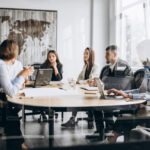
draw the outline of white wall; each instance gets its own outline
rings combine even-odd
[[[116,12],[116,0],[110,0],[110,5],[109,3],[110,7],[110,11],[109,16],[110,22],[109,20],[110,24],[109,23],[110,28],[109,37],[110,37],[109,42],[111,44],[117,44],[116,28],[116,18],[117,20]]]
[[[96,52],[96,61],[101,68],[104,64],[104,51],[106,47],[109,43],[109,0],[94,0],[93,7],[94,8],[93,15],[93,32],[91,36],[91,25],[90,21],[91,17],[91,0],[0,0],[0,7],[13,8],[35,9],[50,10],[58,10],[58,16],[57,39],[57,50],[59,54],[60,58],[63,63],[64,67],[64,75],[66,78],[72,76],[76,78],[82,68],[83,62],[83,52],[85,47],[90,46],[91,42],[92,42],[93,47]],[[93,39],[93,41],[90,40]]]
[[[101,70],[101,68],[105,65],[105,60],[104,58],[105,54],[105,50],[106,48],[109,44],[109,2],[112,0],[94,0],[94,7],[93,12],[94,10],[93,17],[94,17],[93,22],[93,47],[96,51],[96,61],[99,65]]]

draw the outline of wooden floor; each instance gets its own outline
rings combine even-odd
[[[61,126],[62,121],[61,120],[61,115],[59,112],[59,116],[57,120],[55,118],[54,133],[55,133],[54,140],[54,146],[61,146],[59,147],[66,146],[71,146],[78,145],[91,144],[91,141],[85,139],[85,137],[87,134],[91,134],[96,130],[94,129],[90,129],[92,130],[87,129],[87,122],[85,121],[79,121],[78,125],[73,129],[63,128]],[[48,123],[42,122],[43,123],[38,123],[37,118],[38,120],[39,116],[28,116],[25,124],[21,123],[22,132],[25,138],[25,141],[30,148],[48,147],[49,145],[48,127]],[[72,113],[66,113],[65,111],[64,116],[64,122],[65,122],[70,118],[71,114]],[[86,115],[86,113],[84,112],[80,112],[77,117],[85,117]],[[0,149],[2,149],[2,147],[5,147],[4,143],[0,143]]]
[[[55,118],[54,133],[55,133],[54,140],[54,146],[70,146],[75,145],[90,144],[90,141],[86,140],[85,137],[88,134],[92,134],[95,129],[90,130],[88,129],[87,128],[87,122],[85,121],[80,121],[77,126],[73,129],[63,128],[61,126],[62,121],[61,120],[61,114],[59,114],[59,116],[57,120]],[[36,117],[34,122],[32,121],[30,121],[26,122],[25,126],[24,131],[22,130],[26,138],[26,142],[31,148],[36,147],[41,147],[39,146],[46,147],[47,147],[49,143],[48,140],[48,123],[37,123],[37,117]],[[64,113],[64,122],[65,122],[70,118],[71,114],[72,113]],[[83,113],[78,114],[78,117],[83,116],[81,117],[86,116],[85,113],[81,112]]]

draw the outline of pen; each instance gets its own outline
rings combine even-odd
[[[67,90],[63,88],[62,88],[58,88],[65,91]]]

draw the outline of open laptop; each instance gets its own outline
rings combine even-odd
[[[32,87],[42,86],[49,85],[52,78],[52,76],[53,70],[51,69],[37,69],[33,74],[32,79],[33,83],[29,86]]]
[[[102,83],[100,79],[98,78],[94,78],[95,81],[99,91],[100,95],[100,99],[106,99],[105,93],[104,92],[104,88]]]
[[[120,96],[110,95],[105,95],[104,89],[104,85],[103,84],[99,78],[94,78],[95,81],[99,91],[100,95],[100,99],[109,99],[107,100],[112,99],[119,99],[117,98],[121,99],[124,97]]]

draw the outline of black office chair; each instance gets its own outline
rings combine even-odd
[[[137,89],[140,87],[140,86],[144,78],[145,74],[145,69],[144,68],[142,69],[137,70],[134,74],[134,87],[132,88]]]

